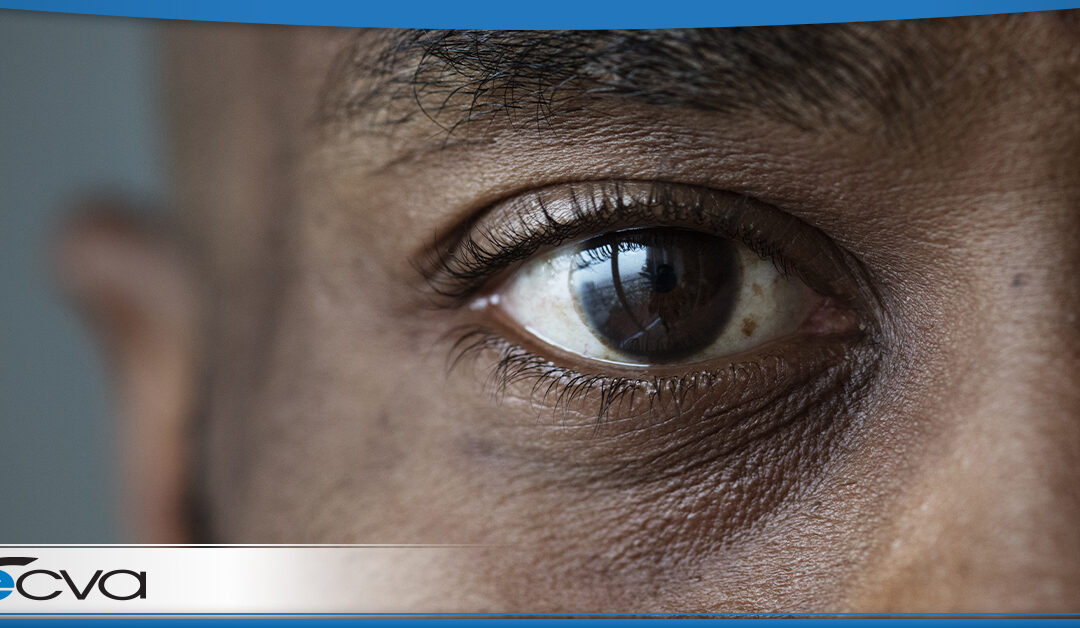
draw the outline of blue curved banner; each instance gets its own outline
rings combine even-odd
[[[809,3],[790,0],[748,0],[705,2],[698,0],[640,0],[616,1],[548,0],[541,2],[514,0],[487,0],[467,2],[439,1],[379,1],[375,2],[331,0],[53,0],[0,1],[0,8],[68,13],[187,20],[307,25],[428,28],[551,29],[661,28],[735,26],[866,21],[1039,11],[1080,7],[1080,0],[917,0],[882,2],[854,2]]]

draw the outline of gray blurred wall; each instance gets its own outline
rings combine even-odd
[[[0,543],[97,543],[122,541],[112,477],[113,434],[101,365],[90,338],[52,288],[44,260],[49,236],[81,190],[122,190],[142,198],[162,199],[164,186],[156,95],[157,63],[153,21],[0,11]]]

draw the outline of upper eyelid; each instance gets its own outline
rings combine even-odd
[[[500,246],[509,242],[479,242],[469,237],[474,231],[487,225],[502,227],[505,235],[512,236],[505,230],[513,224],[525,228],[525,217],[546,218],[547,226],[577,226],[584,230],[590,226],[585,222],[602,223],[626,207],[625,190],[648,187],[651,191],[679,189],[688,190],[701,188],[701,186],[657,180],[630,180],[580,181],[553,184],[522,191],[491,204],[456,226],[448,230],[446,235],[414,256],[413,264],[429,284],[448,271],[447,263],[456,260],[464,248],[466,254],[475,253],[471,248],[477,245]],[[651,206],[686,204],[665,196],[650,199]],[[596,199],[623,201],[613,204],[607,216],[602,216]],[[567,238],[545,243],[556,246]],[[493,227],[485,231],[489,235],[497,233]],[[584,203],[594,202],[587,212]],[[560,190],[569,192],[560,199]],[[727,193],[734,197],[741,196],[734,193]],[[542,221],[530,220],[535,224]]]
[[[746,195],[702,186],[658,180],[579,181],[536,188],[497,203],[454,231],[454,238],[446,238],[418,267],[429,288],[453,306],[463,304],[497,274],[520,260],[580,237],[595,235],[602,231],[637,226],[680,226],[696,228],[739,241],[778,264],[782,272],[795,274],[820,292],[840,297],[855,306],[866,282],[852,276],[861,272],[849,255],[822,232],[792,215]],[[787,259],[784,249],[803,249],[802,260]]]

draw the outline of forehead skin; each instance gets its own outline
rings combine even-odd
[[[421,558],[406,593],[380,599],[386,610],[645,611],[673,610],[1076,611],[1080,603],[1080,345],[1078,272],[1080,268],[1080,50],[1075,13],[967,18],[860,26],[866,37],[895,32],[944,60],[904,111],[903,133],[868,113],[851,123],[794,124],[750,107],[735,112],[616,99],[590,101],[538,126],[499,116],[454,132],[423,115],[385,129],[355,118],[326,120],[326,104],[341,88],[343,56],[386,41],[387,32],[195,24],[169,25],[168,46],[179,203],[205,275],[208,303],[200,491],[211,541],[250,543],[470,543],[489,547]],[[583,473],[574,461],[618,459],[626,440],[602,430],[592,439],[549,429],[528,397],[509,395],[499,405],[484,391],[482,370],[446,372],[446,336],[464,315],[428,307],[414,256],[475,212],[521,191],[563,181],[661,179],[751,194],[817,227],[859,259],[873,282],[885,334],[872,384],[846,402],[823,445],[808,433],[753,456],[738,456],[660,482],[645,478],[613,486]]]

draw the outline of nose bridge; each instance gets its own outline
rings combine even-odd
[[[977,286],[968,286],[980,303],[962,322],[978,330],[950,350],[957,356],[941,385],[940,400],[924,410],[926,421],[941,428],[927,437],[894,512],[884,552],[868,567],[870,584],[856,606],[870,610],[979,611],[1080,611],[1080,327],[1077,316],[1080,293],[1080,241],[1062,242],[1068,234],[1042,232],[1042,242],[1028,240],[985,266]]]
[[[1030,609],[1039,603],[1072,610],[1080,608],[1080,337],[1077,323],[1080,259],[1074,219],[1058,214],[1063,219],[1006,232],[999,247],[991,247],[978,291],[986,296],[985,305],[976,316],[980,339],[961,351],[964,372],[954,374],[960,394],[948,420],[956,426],[951,443],[952,468],[941,493],[952,500],[951,523],[942,539],[956,551],[943,551],[945,565],[951,563],[959,594],[974,595],[972,588],[996,592],[996,602]]]
[[[971,451],[999,460],[1008,477],[999,480],[1034,500],[1062,480],[1067,487],[1080,487],[1080,398],[1080,232],[1077,228],[1077,212],[1069,212],[1068,216],[1005,234],[1007,244],[990,250],[1001,250],[1000,263],[988,265],[980,291],[987,296],[976,326],[982,330],[979,340],[962,352],[970,369],[957,377],[967,407],[960,406],[957,421],[961,434],[973,438]]]
[[[1055,608],[1074,611],[1080,608],[1080,391],[1077,382],[1080,366],[1074,310],[1069,306],[1076,288],[1064,294],[1053,272],[1009,278],[1010,297],[999,298],[982,350],[973,355],[960,400],[953,410],[956,429],[951,435],[949,462],[937,478],[941,523],[938,552],[943,574],[953,579],[955,600],[980,599],[1018,609]]]
[[[1026,534],[1048,541],[1051,528],[1058,524],[1080,531],[1080,422],[1080,398],[1076,380],[1079,373],[1075,341],[1051,336],[1037,338],[1040,332],[1018,335],[993,354],[995,363],[973,372],[982,374],[981,380],[972,385],[967,407],[958,408],[964,415],[957,418],[956,455],[963,463],[961,477],[969,480],[968,491],[986,501],[986,521],[994,521],[1017,540]]]
[[[1068,502],[1058,498],[1075,497],[1080,483],[1080,332],[1080,239],[1076,212],[1046,212],[1044,220],[1023,222],[1003,231],[998,239],[990,239],[982,254],[986,259],[978,288],[983,305],[975,315],[976,341],[959,350],[962,372],[954,374],[961,401],[956,408],[957,446],[996,468],[987,470],[989,481],[977,482],[974,490],[995,495],[1006,511],[1005,503],[1034,505],[1044,500],[1043,518],[1051,516]],[[981,466],[973,459],[973,471]]]

